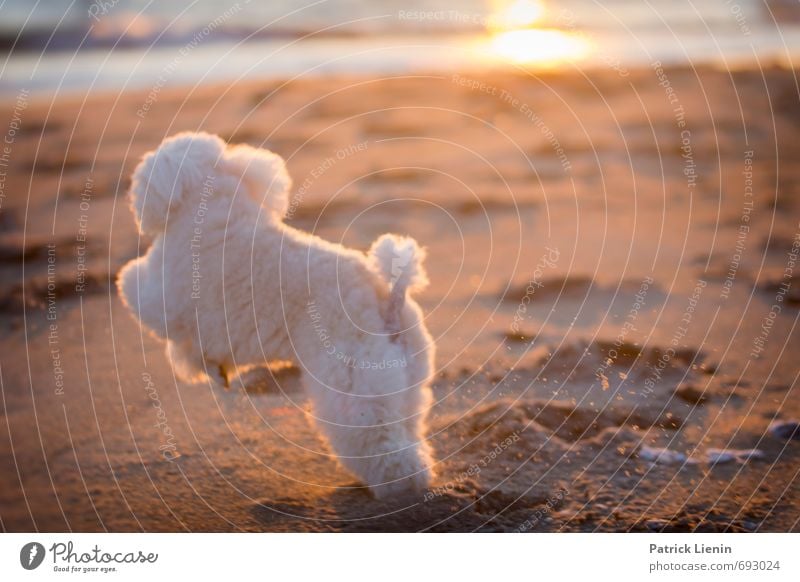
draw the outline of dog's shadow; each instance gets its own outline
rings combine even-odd
[[[252,507],[251,514],[265,531],[383,532],[403,532],[490,531],[494,529],[491,513],[476,500],[481,495],[476,492],[459,491],[439,492],[435,494],[430,491],[391,500],[377,500],[361,484],[353,483],[310,502],[298,499],[263,500]]]
[[[306,504],[297,500],[264,500],[252,507],[251,512],[259,525],[268,531],[386,532],[414,532],[435,529],[438,523],[445,521],[461,508],[466,507],[465,503],[453,503],[453,499],[438,499],[434,502],[425,502],[422,498],[387,501],[376,500],[364,489],[355,484],[350,487],[337,490],[327,496],[316,499],[313,503]]]

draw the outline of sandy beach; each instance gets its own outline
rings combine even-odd
[[[5,531],[797,531],[800,527],[800,435],[791,423],[800,419],[798,348],[800,217],[800,112],[796,71],[770,64],[731,72],[708,66],[662,67],[648,67],[544,72],[334,76],[311,79],[242,82],[185,89],[123,91],[52,100],[21,93],[0,108],[0,132],[6,132],[0,165],[0,393],[0,517]],[[114,283],[119,267],[145,251],[125,197],[132,169],[162,138],[184,130],[216,132],[227,141],[269,148],[285,158],[294,181],[288,223],[362,251],[384,231],[411,235],[427,247],[431,284],[419,297],[438,351],[428,435],[437,459],[434,487],[417,498],[388,503],[377,501],[339,465],[313,425],[296,367],[276,366],[247,372],[230,389],[177,383],[159,341],[143,331],[118,299]]]

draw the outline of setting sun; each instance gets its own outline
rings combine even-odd
[[[545,7],[543,2],[535,0],[517,0],[510,3],[504,2],[496,8],[494,13],[490,19],[490,23],[489,27],[494,30],[511,30],[533,26],[541,22],[545,14]]]

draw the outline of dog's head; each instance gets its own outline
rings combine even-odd
[[[129,196],[141,232],[154,236],[164,231],[170,216],[187,200],[200,197],[205,189],[210,189],[215,195],[234,196],[243,194],[258,203],[277,219],[282,218],[288,209],[288,193],[291,183],[282,158],[270,151],[245,145],[228,146],[221,138],[207,133],[184,132],[165,139],[156,150],[147,153],[134,172]]]

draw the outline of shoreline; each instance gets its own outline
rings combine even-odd
[[[604,62],[588,66],[575,66],[566,70],[555,70],[551,68],[529,68],[519,65],[510,65],[504,68],[482,67],[443,70],[421,68],[414,71],[389,71],[379,74],[371,72],[331,72],[305,76],[246,77],[234,80],[209,80],[194,84],[188,83],[160,88],[156,91],[149,87],[91,89],[88,94],[85,89],[66,90],[59,93],[34,90],[28,87],[21,87],[5,90],[0,86],[0,95],[25,100],[26,106],[41,107],[55,103],[72,107],[80,103],[86,104],[107,102],[111,100],[128,101],[138,100],[143,105],[156,105],[159,99],[173,100],[183,97],[202,97],[209,93],[220,94],[259,89],[266,87],[277,89],[289,87],[292,83],[331,84],[345,84],[397,79],[450,79],[457,83],[458,78],[465,81],[493,78],[558,80],[572,77],[603,78],[609,75],[617,75],[624,79],[630,75],[640,78],[648,74],[657,75],[656,66],[661,73],[699,76],[716,73],[732,75],[754,73],[759,71],[789,73],[800,79],[800,63],[795,67],[778,60],[756,66],[752,63],[743,63],[738,67],[727,67],[715,62],[689,63],[664,63],[656,61],[635,66],[624,70],[624,75]],[[148,110],[140,109],[143,114],[137,117],[145,117]]]
[[[400,35],[294,40],[257,40],[239,44],[219,42],[121,49],[110,53],[101,48],[44,55],[30,53],[8,58],[0,85],[0,96],[13,94],[23,87],[43,97],[69,93],[134,91],[147,88],[172,89],[243,82],[272,82],[293,78],[315,79],[339,76],[417,74],[446,74],[457,71],[469,71],[476,74],[504,74],[518,70],[545,73],[557,67],[567,67],[569,71],[615,70],[621,74],[630,69],[646,68],[660,60],[666,68],[695,67],[734,70],[751,70],[764,66],[790,68],[800,61],[800,46],[799,26],[757,38],[735,36],[726,41],[717,38],[713,44],[701,36],[685,38],[661,35],[655,38],[635,39],[639,50],[631,54],[628,39],[559,29],[554,33],[586,44],[587,53],[577,57],[557,56],[523,63],[503,55],[486,34],[441,35],[435,37]],[[95,78],[89,79],[82,71],[87,68],[95,70]],[[686,56],[687,46],[693,48],[691,61]]]

